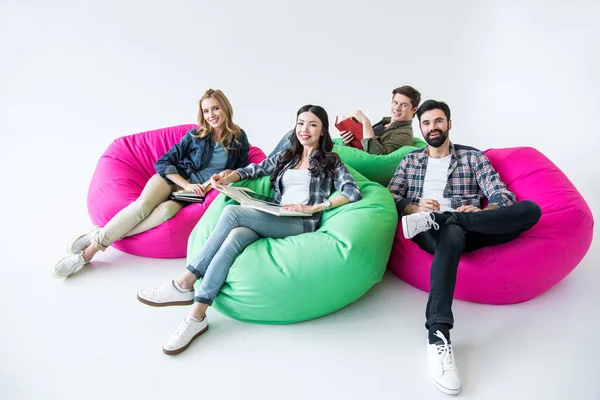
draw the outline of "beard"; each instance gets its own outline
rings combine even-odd
[[[438,129],[430,131],[427,135],[424,135],[424,138],[427,144],[430,146],[437,148],[441,147],[445,142],[448,137],[449,133],[449,131],[445,131],[437,130]],[[437,132],[441,135],[435,138],[430,138],[430,135],[435,132]]]

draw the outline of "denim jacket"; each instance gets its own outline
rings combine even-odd
[[[191,183],[203,183],[200,177],[199,172],[208,165],[212,157],[214,142],[210,136],[199,138],[191,135],[198,135],[198,129],[192,129],[186,133],[179,143],[174,146],[156,162],[155,167],[158,174],[169,183],[172,183],[165,175],[176,173],[180,175]],[[242,129],[239,137],[229,145],[230,149],[226,150],[227,158],[225,169],[235,169],[247,166],[248,164],[249,143],[245,133]]]
[[[309,198],[308,205],[313,205],[322,203],[324,199],[329,197],[335,188],[339,193],[353,202],[361,199],[361,192],[354,180],[342,162],[335,169],[333,179],[322,171],[318,176],[311,176],[309,191]],[[280,152],[266,159],[259,164],[251,164],[244,168],[236,169],[242,180],[249,179],[255,179],[259,177],[271,175],[274,171],[283,152]],[[281,200],[283,188],[281,180],[284,174],[287,170],[296,166],[299,162],[301,158],[297,157],[289,162],[279,173],[273,183],[274,197],[277,201]],[[303,217],[304,221],[304,228],[305,232],[313,232],[317,230],[320,224],[322,212],[318,212],[311,216]],[[315,153],[309,157],[309,162],[311,167],[313,166]]]

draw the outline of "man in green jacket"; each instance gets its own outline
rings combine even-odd
[[[363,138],[361,141],[362,149],[370,154],[381,155],[389,154],[403,146],[414,145],[414,139],[412,127],[412,120],[419,105],[421,97],[420,92],[410,86],[406,85],[397,88],[392,91],[391,112],[391,117],[385,117],[373,126],[369,120],[362,111],[358,110],[353,113],[352,117],[363,125]],[[345,145],[347,145],[353,140],[354,136],[352,132],[346,131],[339,133]]]

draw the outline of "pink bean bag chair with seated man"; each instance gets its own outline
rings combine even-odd
[[[461,255],[454,298],[486,304],[511,304],[529,300],[552,288],[574,269],[586,254],[591,244],[593,233],[593,215],[585,200],[561,170],[541,153],[533,148],[489,149],[485,153],[510,190],[516,194],[518,201],[531,200],[541,206],[542,214],[539,223],[513,241],[503,244],[484,248]],[[399,224],[393,246],[392,253],[388,266],[399,278],[424,291],[430,291],[430,269],[433,257],[412,241],[404,238],[401,224]]]
[[[156,173],[154,164],[173,146],[178,143],[188,130],[199,127],[191,124],[160,129],[122,137],[112,142],[99,160],[89,188],[87,202],[89,214],[94,225],[103,226],[118,212],[138,198],[150,177]],[[158,258],[180,258],[186,256],[188,237],[192,230],[219,192],[213,190],[208,193],[204,203],[195,203],[187,205],[172,218],[164,223],[148,231],[116,241],[113,246],[122,251],[135,255]],[[249,153],[249,163],[259,163],[266,157],[262,150],[251,145]]]

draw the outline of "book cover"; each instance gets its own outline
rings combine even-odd
[[[355,119],[351,117],[348,118],[342,117],[341,121],[336,115],[335,127],[341,132],[344,131],[349,131],[353,133],[354,137],[350,144],[353,147],[360,149],[362,149],[361,141],[363,137],[363,128],[362,124]]]

